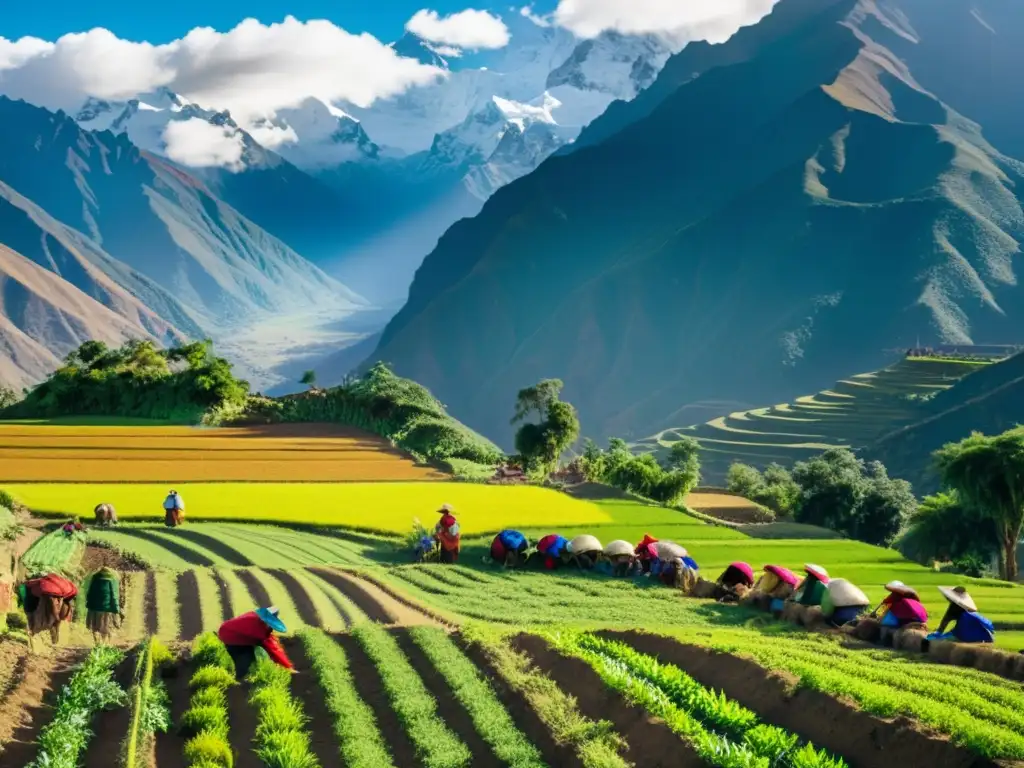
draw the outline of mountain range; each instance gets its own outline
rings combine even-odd
[[[448,70],[437,82],[366,107],[309,99],[244,128],[227,111],[196,103],[166,88],[118,102],[89,98],[71,115],[0,97],[0,275],[0,382],[20,387],[38,381],[86,337],[114,342],[136,336],[167,342],[208,335],[257,387],[287,387],[304,367],[319,367],[336,379],[367,355],[389,317],[401,306],[415,270],[449,224],[475,214],[495,189],[529,172],[556,150],[574,140],[581,128],[615,99],[629,99],[650,83],[671,52],[659,39],[608,34],[586,42],[557,27],[543,27],[519,15],[509,19],[517,44],[481,57],[473,67],[452,68],[438,49],[409,33],[393,45],[398,51]],[[203,157],[187,139],[196,130],[217,133],[227,148],[217,157]]]
[[[611,107],[571,146],[492,195],[476,216],[450,227],[416,273],[407,303],[386,328],[374,356],[431,388],[466,424],[509,446],[508,411],[519,389],[551,376],[565,381],[564,396],[578,407],[586,435],[629,438],[658,431],[672,414],[686,409],[694,423],[720,415],[717,403],[782,402],[804,391],[823,388],[849,371],[881,368],[886,348],[945,343],[1014,343],[1024,337],[1024,293],[1016,273],[1024,227],[1024,135],[1022,118],[1024,5],[1006,0],[781,0],[768,17],[718,46],[689,45],[667,62],[660,76],[638,99]]]

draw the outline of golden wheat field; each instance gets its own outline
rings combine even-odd
[[[182,427],[79,427],[12,424],[0,426],[0,483],[69,482],[285,482],[422,481],[447,479],[443,473],[418,464],[381,438],[355,430],[327,425],[283,425],[213,429]]]
[[[336,526],[373,531],[404,533],[409,531],[415,518],[432,527],[437,511],[446,502],[454,507],[464,534],[494,531],[499,527],[555,528],[612,522],[611,514],[597,505],[552,490],[530,486],[504,486],[463,483],[405,482],[401,483],[178,483],[174,486],[186,501],[186,520],[254,521],[324,526]],[[100,502],[113,503],[121,520],[163,519],[162,503],[168,488],[162,485],[119,483],[33,483],[3,485],[17,500],[40,515],[55,517],[79,516],[87,520]]]

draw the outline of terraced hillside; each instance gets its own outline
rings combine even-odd
[[[696,426],[668,429],[634,444],[637,450],[665,451],[683,436],[695,437],[701,444],[702,476],[707,484],[722,484],[730,465],[738,460],[761,468],[773,462],[787,466],[833,447],[861,448],[899,427],[912,423],[924,414],[927,399],[954,386],[965,377],[989,365],[989,361],[918,358],[905,358],[898,363],[876,372],[856,375],[839,381],[830,389],[798,398],[793,402],[733,413]]]

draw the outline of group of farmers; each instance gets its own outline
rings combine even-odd
[[[18,585],[15,590],[18,603],[25,613],[30,647],[36,635],[48,632],[54,645],[58,644],[61,623],[71,621],[79,588],[73,581],[57,572],[31,576]],[[104,567],[94,573],[88,580],[85,603],[87,613],[85,624],[97,643],[109,641],[114,629],[120,626],[124,616],[118,574],[112,568]]]
[[[823,567],[807,563],[802,580],[785,567],[769,564],[755,584],[754,569],[744,561],[731,563],[714,582],[701,578],[698,565],[683,546],[671,541],[661,541],[647,534],[636,544],[617,539],[604,546],[595,536],[583,534],[570,539],[555,533],[541,537],[534,547],[522,532],[506,528],[494,537],[485,561],[516,569],[537,561],[548,571],[570,564],[615,576],[655,578],[692,596],[759,606],[781,614],[787,603],[808,608],[817,606],[826,622],[865,639],[884,640],[898,629],[926,630],[928,615],[916,591],[899,580],[886,583],[887,596],[874,610],[864,592],[844,578],[831,579]],[[927,640],[948,640],[963,643],[993,643],[995,625],[980,613],[966,587],[938,587],[949,605],[936,630],[927,635]],[[445,504],[432,539],[439,550],[441,562],[456,563],[460,548],[459,527],[452,508]]]
[[[177,527],[183,524],[184,520],[185,503],[179,492],[171,489],[161,505],[164,513],[164,522],[167,527]],[[114,505],[108,503],[101,503],[94,508],[95,524],[102,527],[115,526],[119,523]]]

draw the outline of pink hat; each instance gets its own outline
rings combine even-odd
[[[781,581],[795,587],[798,584],[799,580],[796,575],[789,570],[783,567],[775,565],[767,565],[763,568],[766,572],[770,572],[776,575]]]
[[[729,567],[736,569],[745,575],[752,584],[754,580],[754,575],[752,567],[748,564],[744,562],[732,562]]]
[[[813,564],[805,564],[805,572],[814,577],[819,581],[826,585],[829,583],[830,578],[827,572],[823,567]]]

